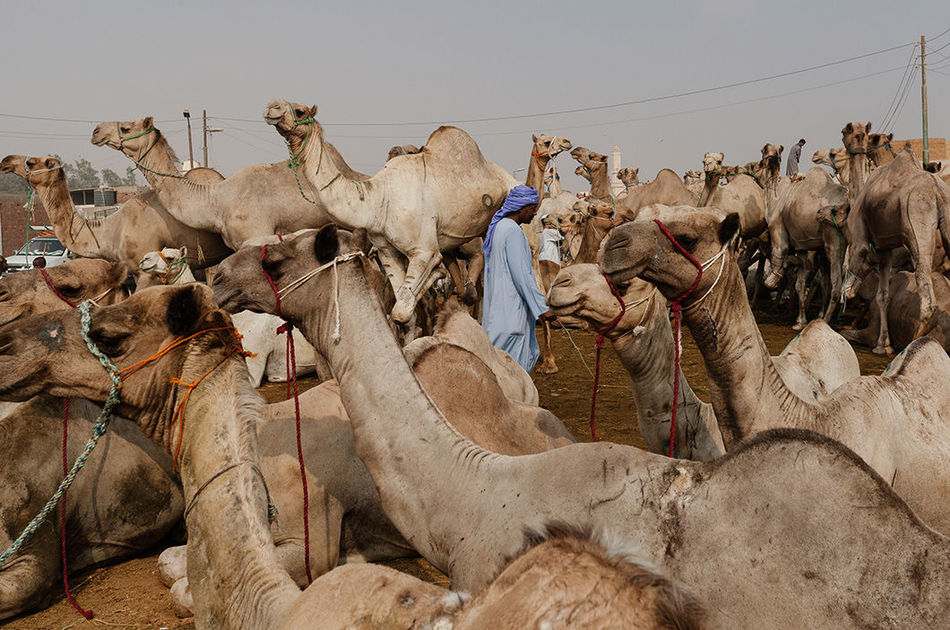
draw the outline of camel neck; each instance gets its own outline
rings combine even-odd
[[[445,539],[433,532],[422,539],[418,534],[433,531],[429,521],[450,505],[478,505],[485,497],[457,480],[467,467],[474,467],[487,474],[489,462],[502,456],[486,451],[466,439],[451,426],[423,389],[404,357],[377,299],[356,262],[339,264],[339,296],[340,340],[335,344],[330,339],[336,325],[333,297],[326,298],[327,309],[313,309],[311,299],[298,299],[300,317],[295,317],[293,305],[285,302],[284,313],[298,321],[306,338],[328,361],[333,374],[340,384],[342,400],[352,423],[357,452],[374,479],[387,514],[399,530],[422,555],[444,570],[448,567],[449,549],[459,541],[450,538],[458,532],[450,532]],[[327,285],[332,287],[331,270],[327,269]]]
[[[533,187],[538,193],[540,198],[544,198],[543,182],[544,172],[550,160],[549,157],[533,153],[530,160],[525,183],[526,186]]]
[[[192,508],[186,519],[189,538],[189,567],[190,585],[199,627],[243,628],[274,628],[301,592],[279,563],[268,521],[267,492],[260,470],[256,425],[261,415],[262,401],[250,387],[243,359],[235,355],[204,379],[189,399],[184,414],[184,433],[181,457],[181,472],[186,504]],[[197,379],[201,374],[182,374],[184,380]]]
[[[697,203],[697,207],[703,207],[707,205],[710,199],[719,186],[721,174],[718,170],[714,172],[705,172],[704,187]]]
[[[673,391],[671,377],[674,362],[672,330],[665,307],[665,299],[656,291],[644,305],[647,310],[636,315],[636,320],[629,322],[622,320],[621,325],[607,335],[631,380],[641,433],[652,451],[667,454],[669,446],[669,430],[672,412],[671,408]],[[680,397],[678,419],[687,429],[681,433],[686,437],[675,444],[675,457],[705,460],[714,458],[724,452],[716,421],[710,405],[698,399],[682,372],[678,370]],[[643,323],[636,329],[632,328],[642,317]]]
[[[786,418],[806,415],[807,406],[787,388],[773,364],[746,297],[745,287],[731,251],[727,251],[723,275],[719,283],[703,301],[692,308],[684,307],[683,316],[703,356],[709,381],[712,404],[727,448],[754,432],[790,425]]]
[[[129,154],[128,156],[137,164],[140,171],[159,196],[160,201],[174,218],[195,229],[220,232],[222,227],[217,220],[219,213],[209,212],[210,198],[215,184],[198,184],[187,179],[179,173],[178,167],[173,158],[174,154],[165,137],[159,133],[154,145],[140,151],[144,155]]]
[[[575,260],[576,263],[597,263],[597,256],[601,242],[607,235],[612,224],[610,220],[591,216],[587,220],[584,225],[584,230],[577,256]]]
[[[297,183],[301,196],[309,200],[311,209],[316,212],[318,207],[333,210],[332,220],[338,223],[345,223],[349,229],[363,228],[375,232],[380,232],[386,220],[386,212],[360,212],[361,208],[372,203],[371,197],[374,191],[375,176],[364,180],[353,180],[340,170],[330,152],[330,146],[324,142],[318,123],[313,122],[305,144],[293,144],[291,148],[292,155],[297,156],[298,166],[293,166],[293,160],[288,163],[297,178]]]
[[[591,183],[590,194],[591,198],[607,201],[612,200],[612,196],[607,173],[607,163],[599,163],[601,164],[593,169],[588,168]]]
[[[34,188],[46,210],[58,239],[73,253],[82,257],[98,257],[111,258],[115,244],[110,234],[105,234],[102,228],[104,220],[87,220],[79,214],[70,197],[67,183],[64,176],[55,178],[54,184],[42,184]]]
[[[853,208],[856,199],[863,188],[866,179],[868,175],[868,156],[865,152],[859,153],[852,153],[848,150],[848,174],[849,182],[848,186],[849,192],[849,199]]]

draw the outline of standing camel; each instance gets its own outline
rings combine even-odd
[[[105,259],[114,262],[121,262],[136,270],[139,261],[146,253],[167,247],[187,246],[190,252],[189,263],[196,269],[216,264],[231,252],[217,234],[188,226],[168,211],[153,191],[142,193],[125,202],[117,212],[103,219],[87,219],[79,214],[72,202],[61,160],[53,156],[35,157],[8,155],[0,163],[0,171],[15,174],[25,180],[37,193],[49,215],[58,239],[72,252],[80,257]],[[201,181],[221,179],[220,174],[210,169],[201,169]]]
[[[270,248],[262,263],[280,287],[327,264],[310,278],[308,299],[291,293],[283,302],[285,316],[305,327],[340,379],[342,396],[353,423],[357,451],[372,474],[388,514],[399,529],[432,564],[448,572],[457,588],[479,589],[520,549],[523,528],[539,528],[550,515],[609,528],[619,540],[637,544],[648,560],[661,563],[670,576],[690,585],[702,601],[715,601],[710,628],[827,626],[860,627],[885,617],[897,624],[933,624],[944,618],[950,592],[942,573],[950,569],[950,541],[923,525],[877,474],[839,443],[806,431],[773,431],[755,437],[724,458],[709,463],[674,460],[611,443],[577,444],[530,456],[508,457],[484,451],[457,434],[423,391],[403,361],[383,311],[370,289],[352,236],[329,227]],[[245,266],[232,269],[215,291],[223,299],[246,290],[258,293],[255,271]],[[841,496],[861,497],[868,509],[857,510]],[[727,550],[710,561],[710,549]]]

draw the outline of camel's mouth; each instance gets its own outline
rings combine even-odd
[[[219,308],[230,313],[236,313],[247,308],[242,299],[242,294],[240,290],[219,284],[215,284],[212,288],[215,300],[218,304]]]
[[[279,114],[275,115],[269,110],[265,110],[263,117],[265,121],[268,125],[275,126],[279,126],[283,119],[283,115]]]

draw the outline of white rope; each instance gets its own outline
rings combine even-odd
[[[331,261],[316,268],[308,272],[302,276],[292,281],[282,289],[278,289],[278,294],[282,300],[290,293],[297,289],[315,276],[323,270],[329,267],[333,268],[335,322],[334,331],[331,336],[331,340],[333,344],[337,344],[341,339],[341,323],[339,301],[339,285],[337,265],[338,263],[347,261],[360,256],[364,256],[362,252],[358,251],[338,256]]]
[[[693,308],[702,302],[705,298],[709,296],[718,283],[722,275],[725,264],[725,259],[724,254],[730,243],[728,241],[719,252],[719,253],[701,265],[702,269],[704,271],[713,265],[717,260],[721,260],[719,271],[715,280],[703,296],[688,306],[681,309],[685,312]]]
[[[115,287],[111,287],[105,291],[94,298],[87,300],[97,307],[100,306],[98,302],[110,293]]]

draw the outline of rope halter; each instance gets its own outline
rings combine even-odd
[[[29,183],[28,179],[30,175],[44,173],[62,169],[64,165],[60,164],[50,168],[35,170],[30,170],[28,163],[28,158],[24,157],[24,167],[25,173],[28,183]]]
[[[608,324],[597,332],[596,345],[596,353],[594,377],[591,405],[590,421],[589,422],[591,432],[592,440],[596,442],[595,422],[596,402],[599,386],[600,364],[601,352],[606,334],[615,328],[626,312],[627,307],[621,295],[606,274],[602,274],[608,285],[611,292],[618,301],[620,305],[620,311],[616,317]]]
[[[161,280],[163,285],[174,285],[181,278],[185,271],[189,266],[186,258],[180,258],[170,262],[162,252],[163,251],[159,250],[157,252],[160,258],[166,264],[166,270],[162,276]],[[175,268],[180,268],[174,279],[169,280],[170,277]]]

